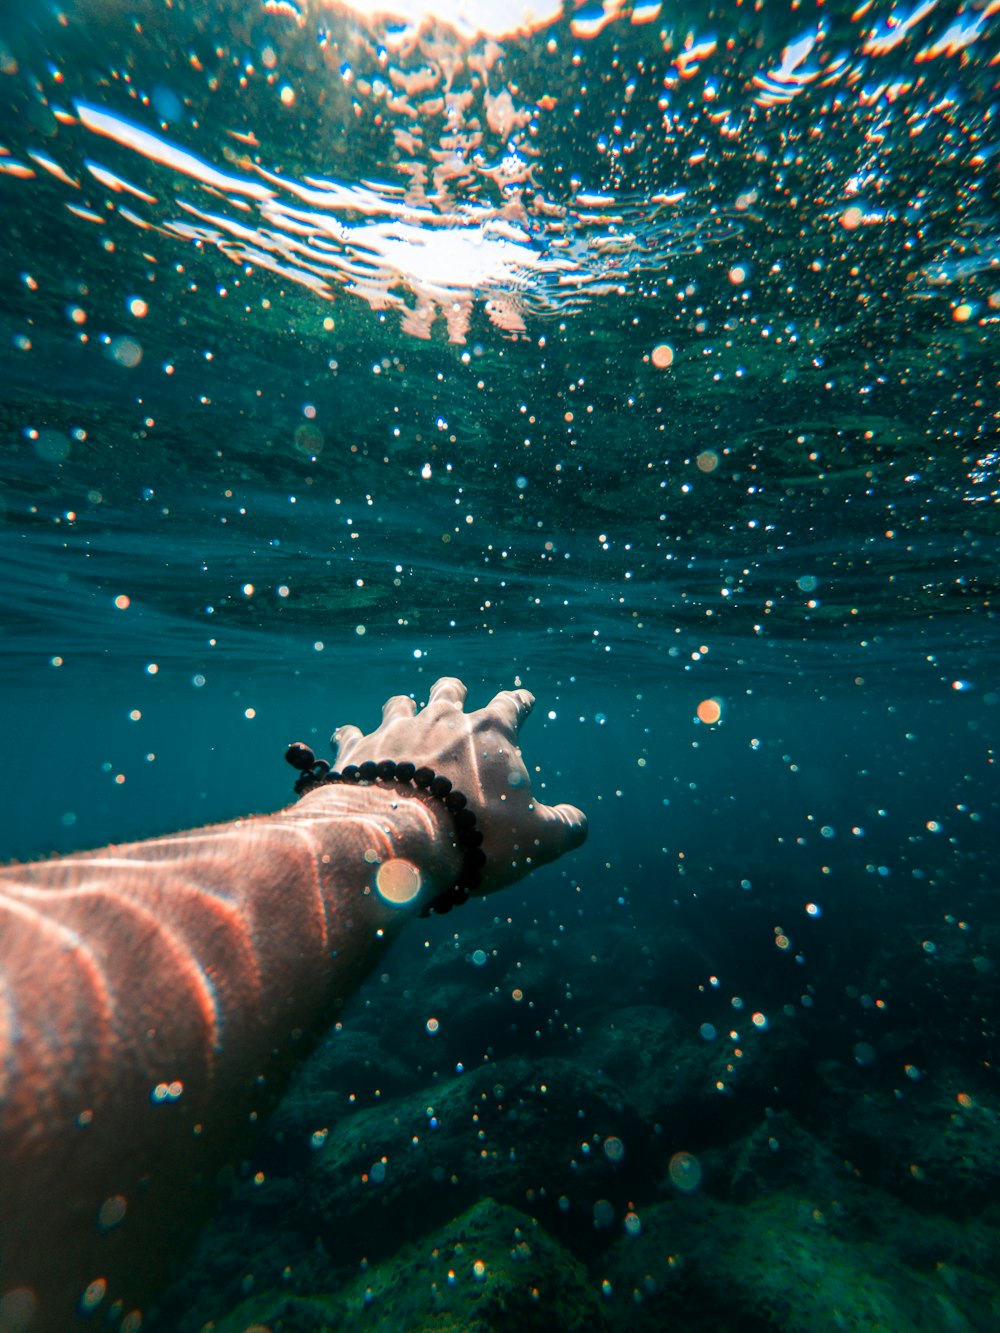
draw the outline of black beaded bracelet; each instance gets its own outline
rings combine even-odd
[[[288,763],[300,772],[293,789],[301,796],[321,786],[334,784],[369,785],[379,782],[409,790],[413,793],[424,792],[443,803],[453,818],[456,845],[463,857],[462,867],[454,883],[422,906],[418,914],[424,918],[432,912],[443,914],[467,901],[472,890],[479,887],[486,856],[482,849],[483,837],[477,825],[476,817],[463,793],[454,789],[450,780],[427,766],[418,767],[408,761],[367,761],[359,765],[348,765],[339,773],[325,760],[318,760],[310,747],[301,741],[288,746],[285,756]]]

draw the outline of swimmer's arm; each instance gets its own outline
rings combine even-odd
[[[265,1072],[270,1061],[316,1029],[359,985],[413,909],[387,906],[373,889],[377,864],[398,857],[411,862],[422,880],[424,902],[454,881],[461,866],[444,806],[381,786],[316,789],[292,808],[270,816],[0,871],[0,1143],[10,1145],[12,1127],[37,1136],[102,1102],[113,1082],[120,1102],[123,1071],[131,1095],[150,1095],[161,1082],[183,1086],[184,1106],[195,1116],[214,1092]],[[572,806],[546,807],[534,799],[518,745],[519,730],[535,701],[523,690],[501,692],[486,708],[467,715],[463,683],[446,677],[432,687],[427,705],[419,714],[412,699],[398,695],[385,703],[382,724],[368,736],[349,726],[336,732],[340,764],[393,757],[432,766],[466,794],[484,837],[481,893],[500,888],[584,841],[587,820]]]
[[[445,812],[385,790],[337,787],[313,793],[288,812],[0,871],[0,1327],[6,1307],[35,1311],[30,1333],[64,1333],[77,1328],[82,1293],[96,1290],[102,1310],[119,1300],[133,1310],[155,1293],[214,1202],[218,1171],[239,1166],[254,1121],[275,1102],[292,1066],[378,960],[412,909],[391,909],[371,892],[378,859],[403,856],[421,871],[432,894],[450,883],[459,858],[449,847]]]
[[[17,1121],[31,1135],[67,1129],[81,1112],[123,1095],[121,1068],[128,1069],[131,1096],[149,1096],[160,1083],[180,1083],[197,1114],[220,1085],[249,1084],[280,1054],[323,1023],[362,982],[412,911],[387,906],[373,888],[379,862],[402,857],[416,867],[430,896],[453,881],[461,862],[449,843],[450,819],[444,809],[382,789],[336,787],[314,792],[287,812],[0,871],[0,1047],[6,1046],[6,1077],[0,1073],[0,1125],[7,1143]]]
[[[389,907],[373,889],[378,863],[406,859],[421,877],[423,902],[454,882],[460,865],[445,807],[388,788],[331,786],[314,790],[295,806],[272,815],[0,871],[0,1300],[29,1301],[36,1315],[31,1333],[63,1333],[75,1326],[79,1294],[100,1275],[102,1301],[124,1300],[126,1310],[156,1288],[183,1232],[196,1225],[218,1168],[239,1154],[248,1120],[280,1090],[289,1067],[379,960],[415,907]],[[466,794],[485,838],[481,893],[498,889],[584,841],[587,821],[576,808],[535,803],[516,738],[533,700],[525,691],[504,692],[478,713],[464,713],[465,686],[447,678],[436,683],[422,712],[405,696],[388,700],[380,727],[368,736],[351,727],[337,732],[341,765],[390,758],[433,767]]]

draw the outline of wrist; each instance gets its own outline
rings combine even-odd
[[[328,785],[307,792],[285,815],[297,822],[306,820],[314,827],[318,849],[318,868],[325,894],[332,895],[339,911],[345,892],[368,903],[383,925],[417,914],[457,879],[464,860],[455,840],[452,817],[440,801],[381,785],[360,786]]]
[[[465,794],[455,788],[449,777],[436,773],[431,767],[406,760],[365,760],[359,764],[347,764],[342,772],[334,771],[326,760],[317,760],[311,748],[301,741],[288,746],[285,757],[288,763],[299,772],[294,791],[302,796],[331,786],[390,792],[394,798],[401,796],[415,800],[432,811],[435,819],[440,820],[442,807],[452,816],[447,839],[462,857],[458,873],[450,873],[448,886],[436,893],[427,893],[426,878],[410,863],[399,858],[389,849],[390,863],[379,869],[375,884],[386,899],[398,905],[421,897],[420,916],[426,916],[432,911],[443,914],[464,903],[481,884],[486,858],[483,848],[483,837]],[[431,831],[432,847],[440,846],[442,840]]]

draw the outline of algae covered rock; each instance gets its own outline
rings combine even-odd
[[[614,1010],[599,1022],[592,1025],[589,1034],[588,1060],[607,1077],[627,1090],[643,1117],[648,1119],[661,1118],[675,1106],[684,1107],[695,1093],[703,1095],[710,1078],[711,1057],[704,1043],[696,1043],[690,1027],[669,1010],[654,1005],[637,1005]]]
[[[527,1209],[583,1262],[592,1250],[605,1245],[634,1197],[654,1176],[658,1142],[618,1086],[569,1060],[546,1060],[542,1064],[519,1058],[489,1064],[337,1119],[318,1144],[297,1157],[287,1144],[271,1166],[246,1176],[192,1258],[185,1285],[175,1289],[165,1307],[171,1332],[195,1333],[205,1319],[190,1317],[189,1308],[218,1312],[251,1288],[283,1289],[287,1295],[338,1290],[356,1274],[361,1263],[377,1264],[405,1245],[412,1244],[487,1197],[514,1208]],[[322,1121],[313,1086],[291,1089],[281,1119],[301,1137]],[[300,1095],[311,1109],[308,1116],[295,1104]]]
[[[829,1133],[830,1139],[868,1181],[916,1205],[963,1217],[995,1200],[1000,1190],[1000,1103],[994,1090],[977,1086],[962,1068],[940,1059],[928,1074],[911,1065],[891,1082],[865,1082],[861,1073],[845,1066],[827,1066],[824,1073],[839,1114]]]
[[[721,1174],[728,1179],[727,1198],[732,1203],[750,1202],[769,1193],[798,1190],[811,1197],[819,1196],[833,1198],[856,1186],[852,1172],[831,1152],[826,1144],[807,1131],[786,1111],[767,1113],[761,1122],[740,1140],[728,1145],[724,1153],[719,1153]]]
[[[998,1326],[1000,1297],[986,1277],[948,1262],[921,1270],[903,1262],[892,1225],[900,1216],[889,1211],[882,1235],[864,1234],[847,1220],[797,1194],[775,1194],[742,1208],[700,1196],[657,1205],[641,1212],[641,1230],[623,1238],[604,1258],[602,1271],[610,1296],[606,1310],[611,1327],[635,1333],[657,1333],[668,1326],[690,1333],[716,1333],[720,1330],[779,1330],[783,1333],[922,1333],[927,1330],[972,1333]]]
[[[813,1082],[804,1061],[808,1046],[793,1022],[780,1013],[759,1032],[749,1021],[740,1022],[741,1031],[718,1032],[707,1024],[711,1037],[700,1036],[698,1029],[664,1006],[636,1005],[613,1010],[590,1026],[587,1058],[599,1072],[625,1090],[644,1120],[660,1124],[671,1153],[679,1146],[698,1146],[727,1141],[756,1122],[763,1113],[787,1099],[793,1080],[797,1080],[796,1096]]]
[[[320,1238],[331,1254],[350,1253],[350,1261],[377,1256],[395,1244],[419,1235],[487,1195],[515,1207],[529,1206],[558,1227],[594,1229],[594,1208],[600,1200],[622,1215],[630,1195],[646,1177],[646,1141],[651,1137],[618,1087],[565,1060],[547,1060],[544,1074],[529,1060],[513,1059],[485,1066],[384,1106],[370,1108],[341,1123],[303,1176],[298,1207],[299,1226]]]
[[[378,1264],[369,1265],[334,1291],[295,1295],[274,1291],[260,1293],[210,1325],[214,1333],[246,1333],[250,1329],[279,1333],[339,1333],[343,1330],[370,1327],[388,1333],[493,1333],[559,1330],[563,1333],[600,1333],[606,1327],[604,1311],[582,1265],[530,1216],[486,1198],[442,1227]]]

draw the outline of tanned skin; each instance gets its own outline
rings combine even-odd
[[[387,863],[421,886],[421,902],[453,883],[461,866],[450,816],[442,802],[381,783],[317,788],[288,810],[155,839],[0,870],[0,1333],[64,1333],[110,1320],[131,1333],[217,1197],[220,1174],[238,1164],[255,1121],[274,1104],[292,1069],[373,969],[418,905],[391,905],[380,893],[375,876]],[[494,892],[584,841],[587,821],[577,808],[536,803],[519,749],[519,729],[535,702],[527,690],[502,691],[481,711],[464,713],[465,686],[453,677],[437,680],[423,709],[403,695],[387,700],[381,725],[368,736],[353,726],[335,732],[339,764],[407,759],[448,776],[476,814],[487,859],[479,893]]]

